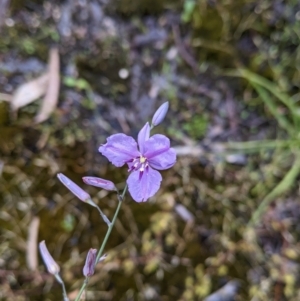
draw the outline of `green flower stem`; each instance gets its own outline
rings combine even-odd
[[[115,214],[111,223],[104,238],[103,242],[99,251],[96,258],[95,263],[95,264],[98,263],[99,260],[102,255],[107,242],[113,228],[118,215],[120,209],[122,204],[122,201],[119,201],[118,206],[116,210]]]
[[[107,225],[108,227],[112,224],[111,223],[107,217],[102,211],[99,206],[96,206],[97,210],[99,211],[100,215],[104,221]]]
[[[97,264],[99,260],[102,255],[107,242],[115,223],[120,210],[122,204],[128,187],[126,185],[121,195],[119,194],[118,193],[118,198],[119,202],[117,207],[113,218],[111,223],[109,224],[108,229],[105,236],[99,251],[98,252],[95,262],[95,266]],[[82,286],[75,300],[75,301],[79,301],[83,292],[87,286],[88,280],[90,278],[86,277],[85,281],[84,281]]]
[[[69,301],[69,299],[67,295],[66,289],[64,283],[65,282],[62,282],[62,286],[63,292],[64,301]]]
[[[84,281],[82,286],[75,300],[75,301],[79,301],[83,292],[85,289],[88,283],[88,276]]]

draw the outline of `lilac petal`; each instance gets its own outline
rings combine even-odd
[[[144,145],[145,141],[149,139],[150,135],[150,127],[148,121],[143,128],[140,131],[138,135],[138,143],[140,152],[143,153],[144,149]]]
[[[131,137],[124,134],[116,134],[107,138],[107,143],[99,147],[99,152],[106,157],[113,164],[118,167],[122,166],[128,161],[132,160],[132,159],[141,156],[137,148],[137,144],[135,140]]]
[[[160,134],[156,134],[150,138],[144,143],[144,147],[145,153],[142,154],[147,158],[150,165],[152,167],[156,169],[162,170],[167,169],[171,167],[175,164],[176,160],[176,155],[175,151],[171,148],[170,147],[170,140],[165,136]]]
[[[172,148],[171,148],[165,152],[160,154],[148,160],[150,166],[156,169],[160,170],[164,170],[169,168],[173,166],[176,162],[176,153],[174,149]]]
[[[137,202],[143,202],[147,201],[147,199],[151,197],[157,192],[160,187],[160,185],[162,178],[159,172],[149,167],[143,173],[141,179],[140,176],[140,171],[133,171],[129,176],[127,180],[128,188],[131,195],[133,199]]]
[[[170,140],[165,136],[160,134],[156,134],[147,140],[144,144],[144,151],[142,154],[148,159],[150,159],[163,153],[169,150],[170,148]]]
[[[156,126],[162,122],[166,115],[169,107],[169,102],[165,102],[158,108],[153,117],[152,121],[152,125],[155,126]]]
[[[145,140],[144,147],[144,151],[142,154],[148,159],[150,159],[163,153],[170,149],[170,141],[166,136],[159,134],[155,134],[157,135],[154,135],[146,141]]]

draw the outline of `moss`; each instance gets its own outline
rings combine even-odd
[[[190,122],[184,124],[183,126],[183,130],[185,130],[190,137],[197,140],[198,139],[202,138],[205,134],[207,130],[208,124],[208,116],[205,114],[204,114],[200,116],[194,116],[191,120]]]

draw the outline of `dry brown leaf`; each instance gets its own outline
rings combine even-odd
[[[60,81],[59,64],[60,66],[59,59],[59,53],[57,48],[51,48],[49,55],[49,80],[45,96],[43,100],[39,111],[35,118],[35,123],[40,123],[48,119],[51,114],[55,109],[57,105],[59,93]]]
[[[18,87],[15,91],[12,96],[11,105],[12,111],[16,111],[20,108],[29,104],[40,97],[45,94],[47,87],[49,77],[48,73],[45,73],[37,78],[23,84]]]
[[[4,93],[0,93],[0,102],[3,101],[11,102],[10,101],[12,100],[12,96],[9,94]]]
[[[38,233],[39,228],[40,220],[38,217],[34,217],[31,222],[28,229],[28,235],[26,251],[26,255],[27,267],[32,271],[37,269],[38,263],[37,257]]]

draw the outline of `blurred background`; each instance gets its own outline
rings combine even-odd
[[[148,203],[138,204],[127,196],[106,248],[107,259],[98,265],[96,273],[90,280],[86,300],[226,301],[241,300],[264,301],[299,300],[300,224],[299,176],[300,172],[299,132],[300,128],[300,50],[300,4],[298,0],[78,0],[0,0],[0,300],[61,300],[61,287],[46,271],[37,251],[37,243],[45,239],[50,252],[60,265],[70,299],[74,300],[83,280],[82,269],[89,248],[99,248],[107,229],[96,209],[76,199],[55,177],[58,172],[64,173],[92,195],[93,199],[111,219],[117,204],[116,195],[82,184],[82,176],[96,176],[108,179],[123,187],[127,176],[126,168],[114,168],[97,150],[109,135],[120,132],[136,137],[139,130],[163,102],[169,101],[170,109],[164,123],[153,130],[168,136],[178,155],[178,163],[171,169],[163,172],[162,188]]]

